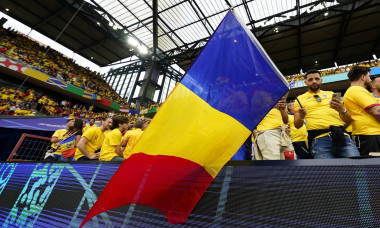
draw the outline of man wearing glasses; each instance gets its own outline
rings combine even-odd
[[[305,83],[308,88],[307,92],[297,97],[298,101],[294,105],[294,126],[297,128],[301,128],[305,121],[308,132],[308,140],[310,149],[315,159],[338,158],[350,157],[355,156],[359,156],[358,150],[353,142],[344,131],[344,122],[350,122],[351,118],[341,102],[339,98],[333,98],[333,92],[320,90],[322,79],[318,70],[311,70],[304,75]]]
[[[344,97],[344,105],[351,115],[353,132],[352,133],[354,141],[360,152],[360,155],[368,156],[370,152],[380,152],[380,108],[378,102],[374,96],[378,93],[374,90],[374,95],[369,93],[368,89],[374,88],[380,79],[373,78],[374,83],[371,81],[370,74],[370,69],[366,67],[354,67],[349,71],[348,76],[351,83],[351,87],[347,91]]]

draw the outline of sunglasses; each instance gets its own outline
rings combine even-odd
[[[315,97],[317,102],[321,102],[322,100],[320,96],[318,95],[314,95],[314,99]]]

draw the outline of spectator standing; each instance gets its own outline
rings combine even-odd
[[[380,152],[380,108],[378,103],[374,96],[369,93],[368,89],[372,88],[373,84],[370,77],[370,69],[366,67],[354,67],[349,71],[348,76],[352,86],[346,91],[344,98],[344,104],[352,120],[352,136],[354,141],[360,152],[360,155],[367,156],[371,152]]]
[[[313,158],[307,147],[307,132],[306,127],[304,124],[301,128],[297,129],[294,125],[294,103],[290,102],[287,107],[288,107],[288,114],[289,124],[290,130],[289,135],[296,154],[297,154],[297,158],[302,159],[311,159]]]
[[[322,80],[319,71],[315,70],[310,70],[305,75],[305,83],[308,88],[307,92],[297,97],[303,107],[301,108],[297,101],[294,104],[294,108],[295,112],[294,117],[294,124],[297,129],[301,128],[306,122],[306,127],[308,131],[308,142],[310,150],[313,155],[314,159],[337,158],[350,157],[359,155],[359,152],[353,142],[344,131],[343,121],[350,122],[350,120],[340,99],[333,98],[333,92],[320,90]]]
[[[287,133],[288,115],[286,109],[286,101],[283,97],[270,111],[259,124],[257,127],[257,135],[255,136],[254,153],[255,160],[285,160],[284,151],[294,151],[291,141]]]

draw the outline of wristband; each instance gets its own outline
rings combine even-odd
[[[346,109],[341,113],[339,114],[343,115],[346,115],[347,111]]]

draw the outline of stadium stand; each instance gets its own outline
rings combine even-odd
[[[126,106],[126,102],[101,78],[100,74],[89,70],[78,65],[71,59],[53,49],[31,39],[24,35],[8,29],[2,28],[0,30],[0,52],[33,68],[55,77],[63,80],[66,82],[88,91],[115,102]]]

